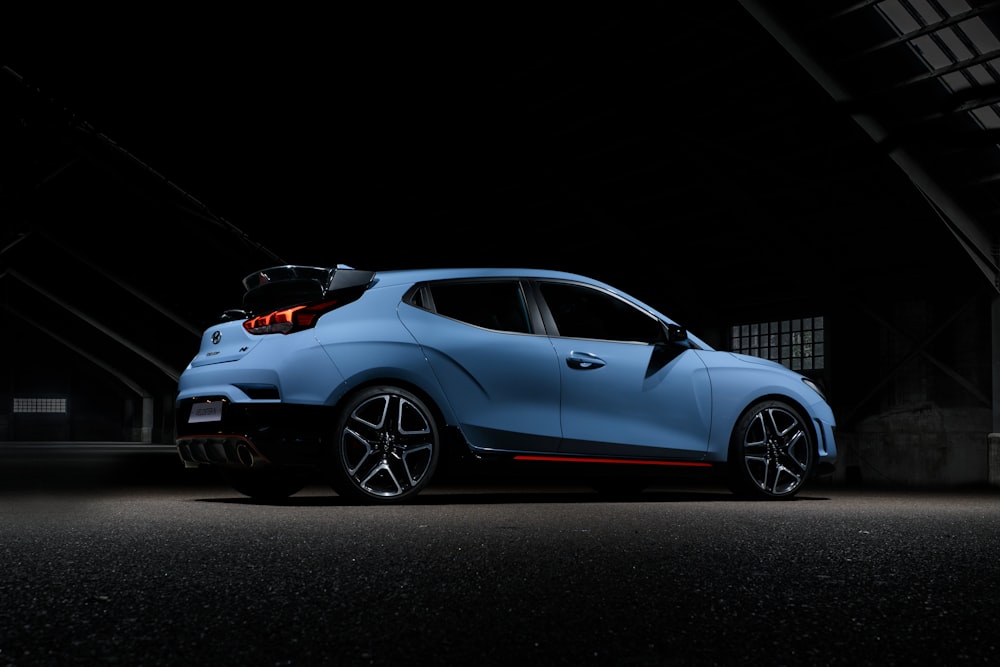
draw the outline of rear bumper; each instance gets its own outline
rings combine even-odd
[[[332,427],[334,415],[332,409],[326,406],[291,405],[274,402],[248,403],[235,403],[223,397],[198,397],[179,400],[176,406],[175,438],[178,454],[186,467],[208,465],[242,467],[289,466],[320,466],[325,455],[325,435]],[[215,421],[190,423],[191,406],[206,400],[222,402],[221,418]]]

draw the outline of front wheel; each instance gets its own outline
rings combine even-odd
[[[439,430],[432,411],[418,396],[402,388],[390,386],[380,386],[369,388],[349,398],[339,413],[334,430],[330,465],[331,485],[338,494],[352,501],[368,504],[382,504],[401,503],[417,495],[429,482],[437,466],[440,447]]]
[[[728,479],[731,490],[738,495],[762,499],[790,498],[799,492],[811,474],[816,449],[810,425],[795,408],[782,401],[768,400],[752,405],[739,419],[731,437],[728,462]]]

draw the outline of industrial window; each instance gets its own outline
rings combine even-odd
[[[13,400],[13,413],[52,413],[65,414],[67,411],[67,398],[15,398]]]
[[[731,340],[731,350],[779,362],[792,370],[802,371],[823,369],[825,360],[824,331],[824,317],[811,317],[807,318],[738,325],[732,327]]]

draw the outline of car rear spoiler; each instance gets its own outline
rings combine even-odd
[[[314,303],[333,298],[347,302],[356,299],[371,285],[376,271],[360,270],[342,265],[332,268],[292,265],[269,267],[255,272],[243,278],[242,283],[246,291],[243,297],[243,316],[253,316],[308,303]],[[226,319],[233,319],[234,311]]]

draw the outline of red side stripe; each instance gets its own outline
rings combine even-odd
[[[598,458],[558,456],[528,455],[516,455],[513,460],[525,461],[566,462],[589,463],[615,464],[636,465],[657,465],[679,467],[711,467],[712,464],[703,462],[642,460]]]

